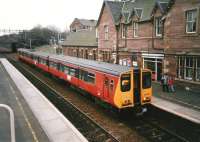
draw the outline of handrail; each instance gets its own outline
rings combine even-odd
[[[14,113],[12,109],[11,110],[11,106],[10,108],[9,106],[4,104],[0,104],[0,107],[5,109],[9,112],[10,116],[10,123],[11,137],[11,142],[15,142],[15,128],[14,117]]]

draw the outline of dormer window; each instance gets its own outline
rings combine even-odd
[[[163,22],[161,18],[162,17],[159,17],[155,19],[155,29],[156,37],[161,37],[163,34]]]
[[[186,33],[196,33],[197,31],[197,9],[192,10],[186,11]]]

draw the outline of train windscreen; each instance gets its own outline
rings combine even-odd
[[[149,72],[143,72],[142,75],[142,88],[144,89],[151,88],[151,80],[152,82],[151,77],[151,73]]]
[[[131,75],[129,74],[123,74],[121,77],[121,91],[124,92],[130,91],[131,87]]]

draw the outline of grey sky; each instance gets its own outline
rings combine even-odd
[[[99,14],[103,1],[104,0],[0,0],[0,29],[30,29],[35,26],[39,24],[43,26],[54,25],[60,29],[62,30],[66,29],[73,20],[74,18],[97,19],[98,19]]]

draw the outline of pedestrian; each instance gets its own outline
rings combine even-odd
[[[168,91],[170,92],[174,92],[175,91],[174,88],[174,80],[172,76],[169,76],[168,81]]]
[[[164,74],[162,74],[161,80],[162,90],[164,93]]]
[[[171,78],[172,77],[168,76],[167,84],[168,88],[168,92],[171,92],[171,85],[172,81],[171,83]]]
[[[168,92],[167,81],[167,76],[168,75],[164,74],[163,79],[163,92]]]
[[[171,91],[174,92],[175,92],[174,85],[174,77],[171,77]]]

